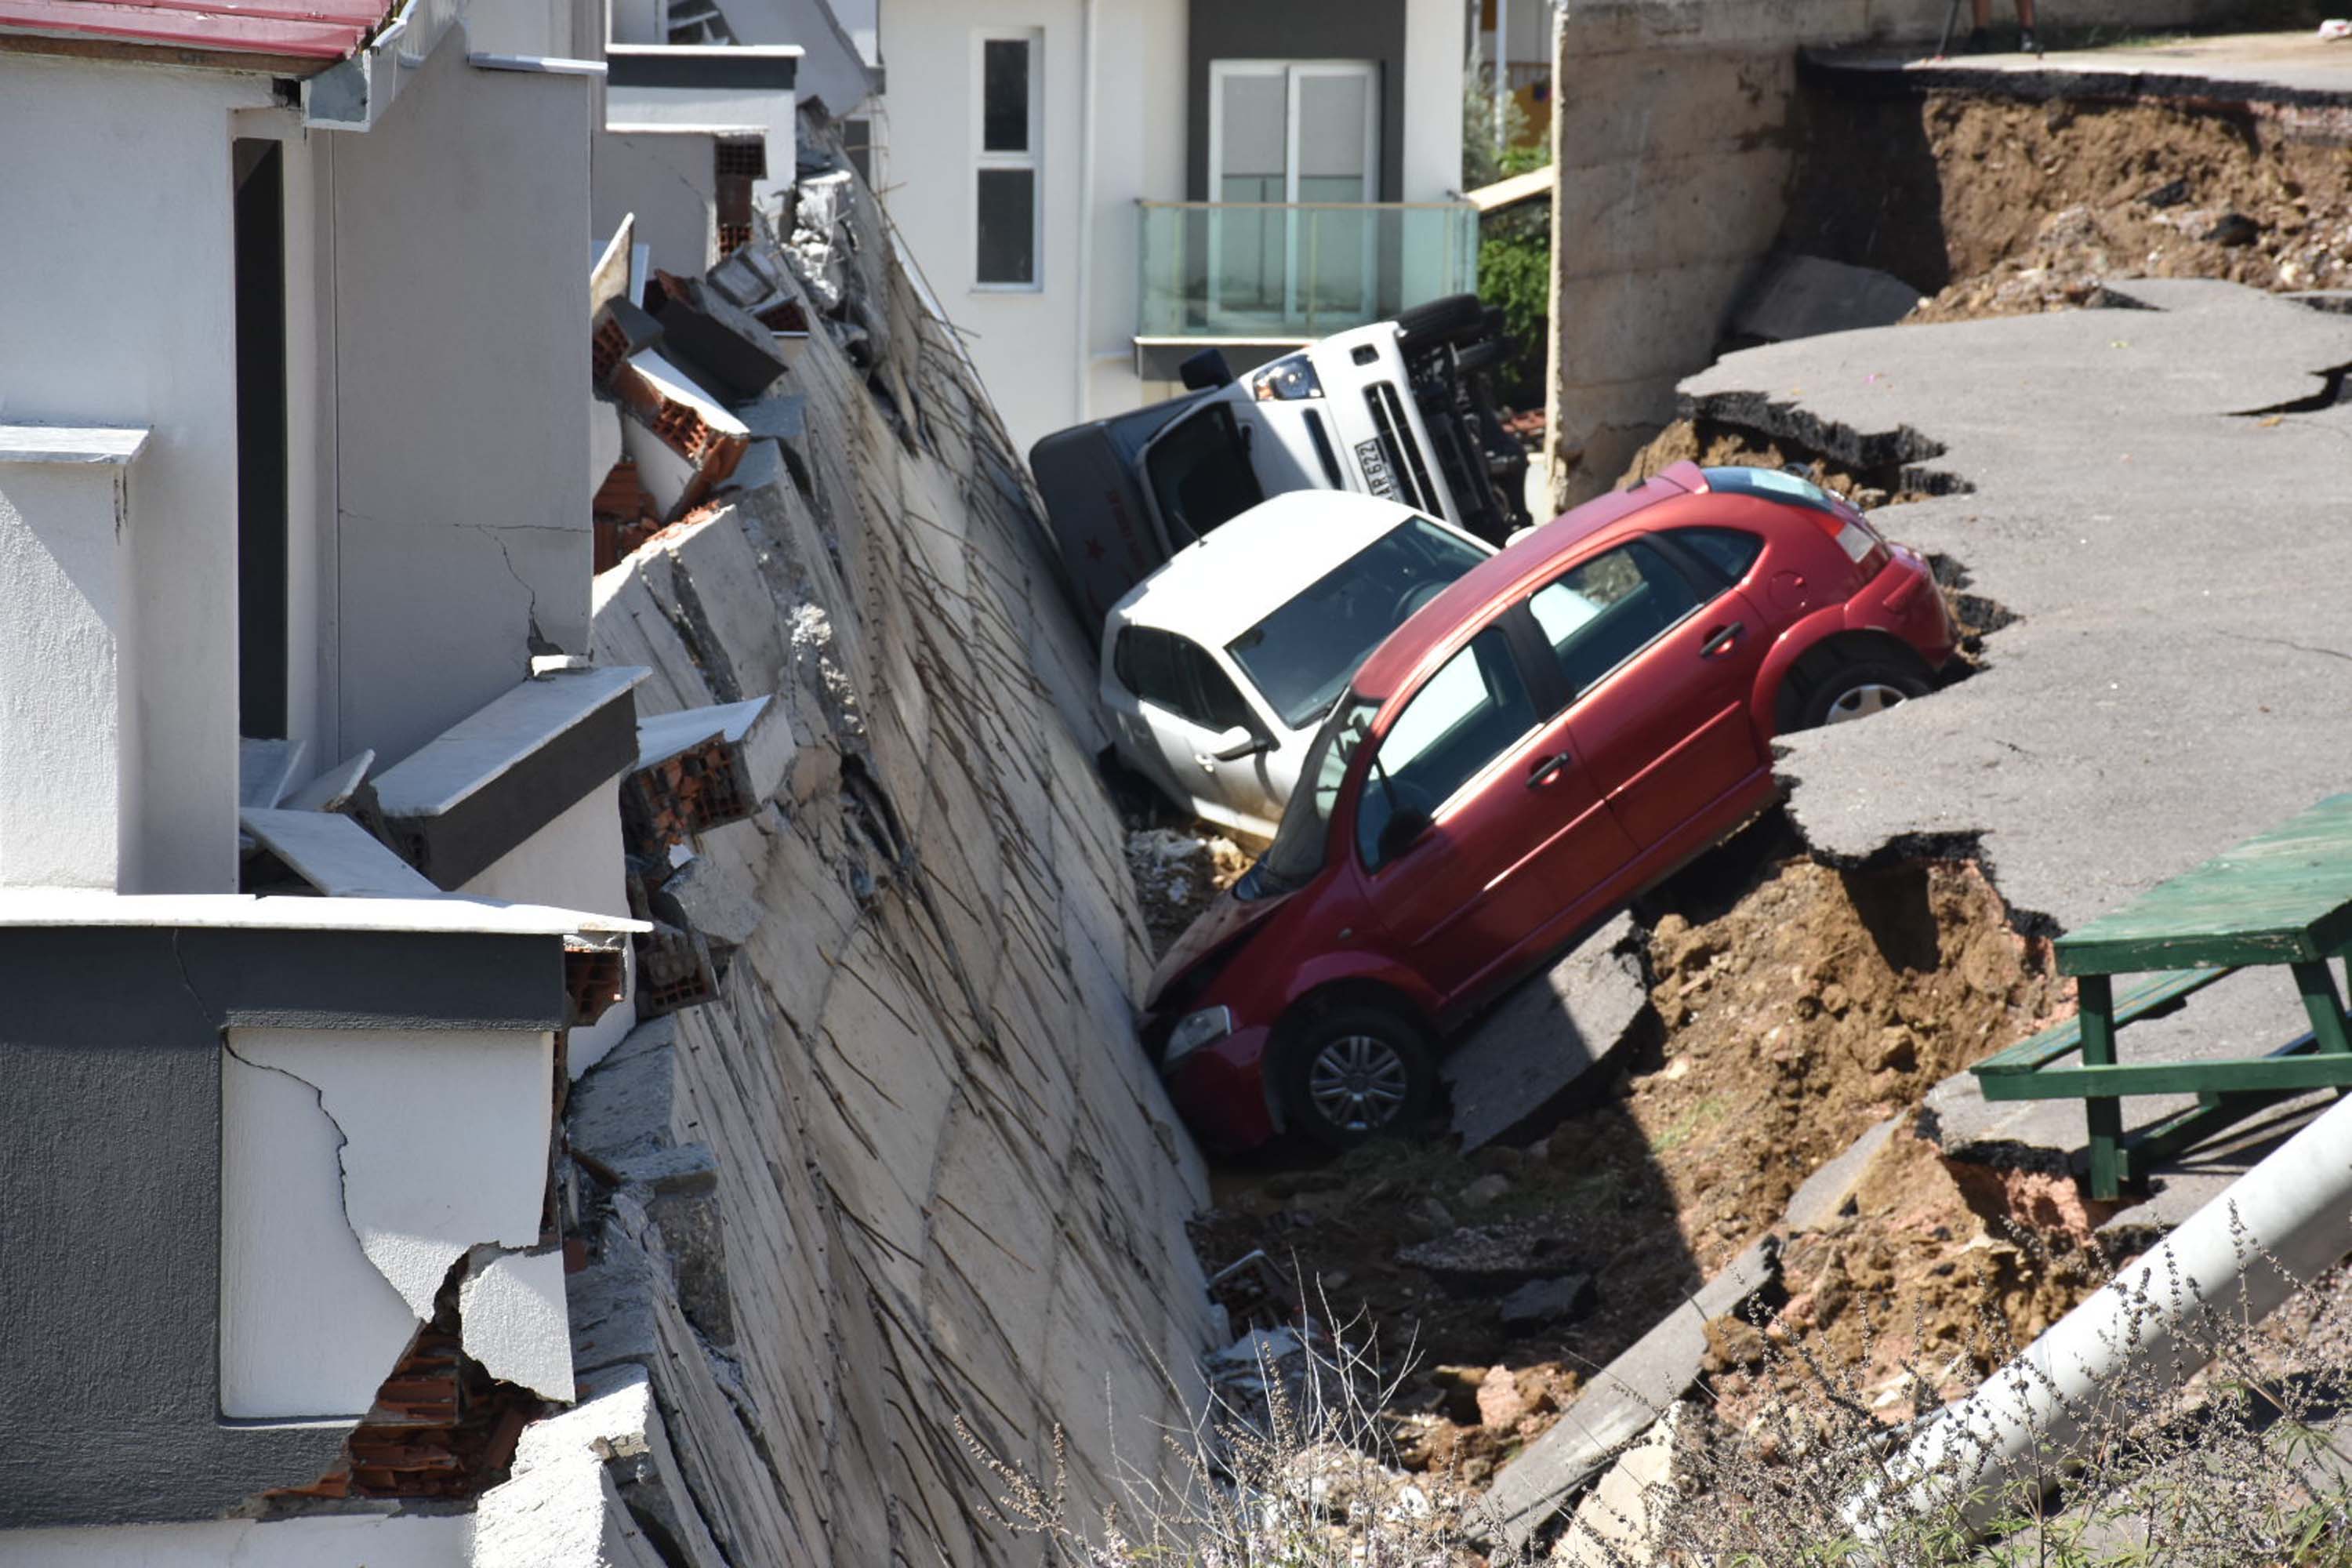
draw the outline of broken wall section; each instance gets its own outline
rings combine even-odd
[[[597,658],[655,670],[637,696],[646,715],[772,694],[791,737],[770,795],[750,817],[638,846],[657,915],[688,924],[713,955],[714,1001],[646,1024],[574,1088],[566,1193],[592,1256],[572,1284],[576,1363],[586,1388],[646,1370],[675,1462],[615,1478],[633,1520],[657,1521],[676,1563],[1004,1562],[1021,1546],[978,1518],[994,1488],[956,1440],[957,1415],[996,1454],[1045,1471],[1055,1419],[1068,1422],[1074,1507],[1108,1500],[1117,1460],[1152,1466],[1210,1334],[1210,1308],[1183,1222],[1206,1198],[1203,1169],[1133,1039],[1130,1006],[1148,965],[1116,816],[1092,770],[1091,663],[1043,554],[1030,490],[950,330],[900,263],[869,195],[847,173],[803,174],[789,290],[817,322],[795,369],[740,415],[757,437],[711,503],[659,532],[596,583]]]

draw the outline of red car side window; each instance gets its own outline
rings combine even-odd
[[[1368,871],[1393,859],[1455,791],[1520,739],[1536,723],[1537,710],[1499,625],[1481,632],[1427,679],[1391,722],[1370,762],[1356,804],[1356,834],[1360,856]]]

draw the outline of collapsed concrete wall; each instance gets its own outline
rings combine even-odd
[[[1560,8],[1555,32],[1553,268],[1546,466],[1554,505],[1563,506],[1607,489],[1640,447],[1675,416],[1675,382],[1711,363],[1727,315],[1779,237],[1797,163],[1792,124],[1800,48],[1924,41],[1928,53],[1948,19],[1943,0],[1601,0]],[[2220,0],[2084,0],[2043,21],[2072,26],[2172,26],[2221,17]]]
[[[1155,1464],[1161,1423],[1182,1420],[1211,1310],[1183,1223],[1206,1197],[1202,1166],[1133,1039],[1130,1006],[1148,964],[1115,815],[1093,772],[1092,664],[1040,550],[1030,491],[950,331],[899,262],[870,197],[848,174],[803,178],[792,287],[819,325],[803,359],[744,420],[762,431],[715,502],[659,533],[596,582],[596,658],[655,670],[637,696],[644,714],[773,693],[791,722],[793,756],[757,815],[667,848],[658,897],[714,950],[716,1000],[644,1024],[573,1088],[566,1197],[591,1258],[571,1289],[583,1401],[621,1396],[649,1376],[662,1432],[614,1447],[606,1489],[671,1566],[1002,1561],[1025,1549],[979,1517],[994,1490],[953,1432],[959,1415],[994,1454],[1049,1472],[1055,1424],[1066,1425],[1075,1505],[1108,1499],[1116,1463]]]

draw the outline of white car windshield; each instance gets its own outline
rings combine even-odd
[[[1426,519],[1414,518],[1390,531],[1228,644],[1227,651],[1289,729],[1301,730],[1326,712],[1369,655],[1415,610],[1486,556],[1479,546]]]

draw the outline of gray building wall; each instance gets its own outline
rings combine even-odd
[[[84,927],[0,930],[0,1081],[7,1084],[8,1137],[0,1142],[0,1187],[10,1207],[0,1248],[0,1428],[17,1438],[0,1451],[0,1528],[208,1520],[263,1489],[310,1483],[331,1468],[349,1424],[262,1425],[225,1422],[219,1400],[222,1031],[232,1025],[355,1028],[555,1028],[565,1009],[561,938]]]

